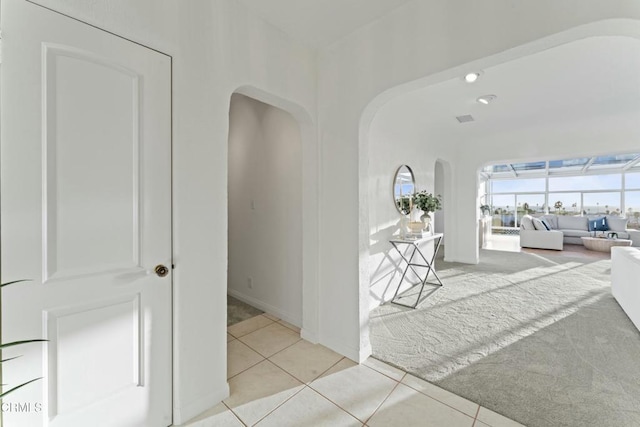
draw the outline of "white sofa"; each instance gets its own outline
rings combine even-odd
[[[528,248],[548,249],[557,250],[563,250],[564,237],[562,231],[556,230],[545,231],[531,230],[526,230],[522,228],[520,230],[520,246]]]
[[[572,216],[568,215],[543,215],[538,218],[544,220],[549,226],[552,232],[562,232],[562,242],[565,244],[582,244],[581,237],[586,237],[593,236],[593,232],[589,230],[589,220],[599,218],[606,216],[609,229],[608,231],[598,231],[597,234],[615,232],[620,239],[628,239],[632,240],[632,246],[640,247],[640,230],[626,229],[627,219],[615,216],[609,215]],[[559,236],[554,236],[548,235],[549,231],[525,229],[521,223],[520,235],[521,243],[521,247],[525,247],[562,250],[562,246],[558,242]]]
[[[640,249],[631,247],[612,247],[611,252],[611,272],[612,294],[619,304],[636,327],[640,331],[640,281],[637,279],[640,275]]]

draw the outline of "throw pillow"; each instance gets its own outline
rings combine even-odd
[[[624,218],[612,216],[608,216],[606,219],[610,231],[622,232],[626,231],[628,220],[627,218]]]
[[[532,222],[536,230],[541,231],[548,231],[548,229],[540,219],[536,218],[532,218]]]
[[[532,221],[533,218],[529,215],[524,215],[520,221],[521,227],[524,230],[534,230],[536,229]]]
[[[557,216],[553,214],[547,214],[549,215],[544,215],[540,217],[540,219],[545,221],[550,228],[551,229],[558,229],[558,223]]]
[[[589,231],[608,231],[609,229],[606,217],[599,217],[601,218],[590,219],[589,222]]]
[[[546,220],[542,219],[540,219],[540,220],[546,229],[548,231],[552,230],[551,229],[550,225],[548,224]]]

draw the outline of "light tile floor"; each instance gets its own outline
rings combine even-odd
[[[187,427],[242,426],[330,426],[361,426],[510,427],[521,425],[498,414],[384,363],[372,358],[359,365],[320,345],[310,343],[300,338],[298,328],[267,314],[263,314],[228,327],[228,378],[231,395],[216,407],[188,423]]]

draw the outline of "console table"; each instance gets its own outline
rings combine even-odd
[[[389,241],[399,254],[406,264],[405,268],[391,303],[415,309],[420,301],[424,288],[426,284],[434,285],[440,287],[443,285],[434,268],[434,262],[443,237],[442,233],[435,234],[415,239],[399,238],[394,238]],[[411,289],[415,286],[421,285],[419,294],[414,305],[408,305],[395,301],[398,296],[398,293],[409,269],[420,279],[420,283],[417,283],[407,290]],[[434,241],[434,249],[433,256],[428,260],[418,245],[424,243]],[[414,267],[418,267],[427,268],[426,273],[420,274],[416,271]],[[431,282],[426,282],[431,272],[437,281],[437,283]],[[417,253],[421,259],[414,261]],[[401,250],[402,246],[406,251]]]

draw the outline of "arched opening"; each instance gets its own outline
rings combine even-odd
[[[581,391],[549,382],[533,390],[521,386],[534,380],[527,377],[525,366],[536,365],[536,375],[552,373],[568,348],[576,343],[560,338],[543,355],[533,356],[556,330],[563,330],[563,336],[576,337],[583,324],[598,323],[598,315],[591,317],[594,308],[604,308],[610,300],[609,259],[578,259],[570,270],[554,270],[577,259],[560,253],[498,253],[478,250],[480,206],[484,204],[479,171],[488,163],[512,164],[513,177],[522,173],[514,163],[636,153],[640,100],[637,88],[638,35],[601,35],[622,33],[601,22],[589,28],[576,29],[423,80],[431,83],[418,89],[415,82],[404,87],[401,94],[389,95],[396,87],[371,104],[373,111],[364,111],[360,150],[371,161],[379,119],[388,121],[386,134],[403,142],[394,145],[396,156],[410,158],[417,176],[423,160],[435,156],[450,163],[451,179],[443,221],[447,253],[442,270],[445,294],[412,311],[386,304],[375,309],[368,324],[374,356],[482,405],[488,405],[490,376],[503,378],[503,396],[522,393],[518,401],[549,390],[581,399]],[[496,92],[499,101],[487,107],[475,101],[486,93],[493,93],[506,76],[523,79],[511,87],[513,98]],[[457,123],[449,102],[457,86],[470,101],[463,106],[475,120]],[[482,69],[485,85],[476,93],[460,79],[467,71]],[[527,424],[533,423],[517,405],[505,402],[492,408]],[[575,81],[562,76],[568,63],[590,71]],[[434,190],[439,187],[439,175],[446,175],[437,164],[431,177]],[[421,126],[440,111],[450,115],[438,117],[439,126]],[[369,208],[368,228],[374,230],[379,220]],[[566,302],[546,295],[561,288]],[[616,63],[618,67],[584,66],[590,62]],[[624,396],[611,396],[609,402],[623,406]],[[369,171],[360,179],[385,181]],[[534,196],[521,200],[522,210],[528,210]],[[636,187],[617,186],[618,191],[638,191]],[[591,348],[592,338],[580,339],[585,348]],[[360,287],[371,285],[363,275]],[[553,103],[548,105],[549,91],[554,92]],[[606,337],[616,326],[601,331]],[[520,208],[518,197],[510,205]],[[361,265],[372,256],[361,256]],[[566,366],[574,367],[575,360],[568,360]],[[577,377],[567,372],[569,382]],[[385,251],[382,243],[376,251]],[[595,368],[606,369],[607,363]],[[576,330],[568,334],[565,328]],[[475,384],[471,393],[469,383]]]
[[[228,195],[228,293],[232,298],[229,307],[229,316],[231,321],[245,320],[242,314],[244,306],[234,302],[237,299],[297,326],[302,325],[302,217],[301,213],[302,197],[301,138],[299,125],[291,115],[283,110],[240,94],[235,94],[231,97],[229,118]],[[248,315],[254,313],[247,309]]]
[[[229,320],[236,322],[256,313],[242,303],[247,303],[261,311],[301,329],[301,335],[315,342],[317,323],[315,312],[317,277],[317,238],[316,199],[317,177],[314,166],[315,144],[309,115],[297,105],[252,87],[241,87],[231,94],[229,116],[228,186],[228,295],[236,300],[234,307],[229,309]]]

